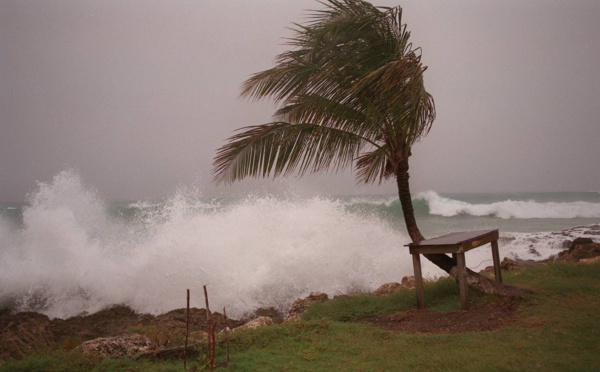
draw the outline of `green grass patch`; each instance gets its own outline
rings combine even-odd
[[[99,372],[143,371],[145,372],[174,371],[182,371],[183,367],[183,362],[179,360],[163,362],[155,362],[144,360],[123,360],[104,358],[81,354],[80,352],[74,351],[52,351],[34,354],[23,360],[9,362],[0,367],[0,371],[7,372]]]
[[[493,331],[458,334],[420,334],[414,335],[386,332],[371,325],[353,322],[363,317],[393,313],[416,308],[414,291],[407,290],[393,295],[381,297],[370,295],[337,298],[329,302],[312,306],[304,316],[302,322],[275,326],[237,335],[233,342],[235,351],[229,370],[240,371],[330,371],[334,370],[355,371],[457,371],[461,370],[510,371],[538,370],[545,371],[600,371],[600,328],[595,324],[600,304],[600,265],[587,265],[558,263],[531,267],[505,274],[505,281],[510,284],[532,289],[536,293],[525,295],[519,306],[518,317],[513,325]],[[425,285],[425,297],[429,309],[442,312],[460,310],[458,291],[453,279]],[[470,290],[471,302],[485,302],[494,299]]]
[[[397,312],[407,310],[415,307],[415,291],[410,289],[404,289],[397,293],[385,296],[378,296],[371,294],[364,294],[349,296],[339,296],[330,301],[313,305],[303,314],[302,319],[307,321],[324,318],[341,322],[352,322],[362,318]],[[458,311],[461,307],[459,296],[459,291],[454,279],[450,278],[427,284],[424,289],[426,301],[428,308],[441,312]],[[484,296],[474,291],[471,295],[471,300],[480,301]]]

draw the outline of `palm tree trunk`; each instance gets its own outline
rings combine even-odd
[[[425,239],[418,228],[414,214],[409,184],[409,170],[408,158],[400,161],[397,167],[396,176],[398,191],[407,230],[411,240],[415,243]],[[527,291],[523,289],[497,282],[481,275],[467,268],[467,282],[469,286],[485,293],[506,296],[512,296]],[[457,263],[455,259],[445,254],[423,254],[428,260],[455,278],[458,278]]]
[[[415,243],[425,239],[418,228],[414,214],[414,211],[412,203],[412,198],[409,185],[409,175],[408,170],[409,168],[408,159],[404,159],[398,164],[396,177],[400,202],[401,202],[402,209],[405,222],[408,233],[411,239]]]

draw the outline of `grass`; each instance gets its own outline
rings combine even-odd
[[[120,360],[90,356],[75,352],[70,352],[57,350],[42,352],[20,361],[10,362],[0,368],[1,371],[22,372],[104,372],[137,371],[151,372],[174,371],[178,372],[182,370],[182,361],[173,361],[158,363],[146,361]]]
[[[231,362],[227,370],[238,371],[454,371],[462,370],[491,371],[600,371],[600,327],[596,324],[600,306],[600,265],[589,265],[566,263],[555,263],[535,266],[503,274],[507,283],[532,289],[536,292],[524,296],[516,322],[510,326],[493,331],[461,334],[423,334],[411,335],[384,331],[369,324],[353,322],[362,317],[391,313],[415,308],[414,292],[409,290],[385,297],[363,295],[352,297],[339,297],[332,301],[314,306],[304,315],[303,321],[237,332],[232,335]],[[119,361],[89,357],[63,352],[49,352],[22,361],[7,363],[0,370],[9,371],[182,371],[182,362]],[[452,279],[426,285],[426,300],[429,308],[439,311],[454,311],[461,307],[456,286]],[[472,301],[489,301],[491,297],[471,292]],[[218,350],[217,360],[224,360],[223,350]]]
[[[362,318],[407,310],[415,307],[415,297],[414,290],[407,289],[387,296],[378,296],[371,294],[366,294],[355,296],[340,296],[328,302],[315,304],[303,314],[303,319],[307,321],[324,318],[341,322],[352,322]],[[461,307],[460,302],[456,301],[459,295],[459,291],[454,279],[442,279],[436,282],[426,285],[424,290],[428,308],[440,312],[458,311]],[[485,297],[475,293],[470,298],[475,301],[480,301]]]

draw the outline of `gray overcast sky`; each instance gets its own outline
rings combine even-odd
[[[243,101],[239,97],[240,84],[252,74],[271,67],[292,22],[302,23],[307,10],[321,7],[316,1],[249,0],[0,0],[0,201],[19,201],[35,187],[35,180],[47,180],[63,169],[74,168],[107,199],[161,198],[183,185],[199,185],[207,195],[238,195],[249,191],[279,189],[288,185],[313,193],[395,193],[394,182],[366,187],[356,187],[351,173],[285,179],[281,182],[246,180],[230,186],[211,186],[211,166],[215,151],[236,128],[270,121],[274,107],[268,103]],[[530,0],[382,1],[373,1],[374,5],[401,6],[414,44],[423,48],[427,88],[436,100],[438,116],[430,135],[413,149],[411,176],[413,192],[431,189],[441,192],[585,191],[600,189],[600,0]]]

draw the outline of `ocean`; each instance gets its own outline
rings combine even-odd
[[[207,284],[212,309],[225,308],[230,315],[239,317],[258,308],[272,306],[284,311],[295,300],[317,290],[333,296],[344,293],[372,291],[384,283],[401,280],[404,275],[412,275],[412,262],[405,245],[410,242],[404,226],[400,204],[396,195],[335,196],[262,195],[239,198],[211,198],[194,189],[183,189],[160,201],[105,201],[73,171],[63,171],[48,182],[40,183],[24,203],[0,203],[0,309],[37,311],[52,317],[64,318],[97,311],[114,304],[124,304],[139,312],[157,314],[185,306],[187,288],[192,292],[192,306],[204,307],[202,287]],[[575,237],[584,236],[600,241],[600,192],[583,192],[484,194],[446,194],[429,191],[414,194],[415,214],[422,233],[428,238],[462,230],[500,229],[500,258],[544,259],[557,254]],[[467,265],[475,271],[491,265],[491,251],[484,246],[466,254]],[[443,276],[443,272],[424,260],[424,276],[431,278]]]

